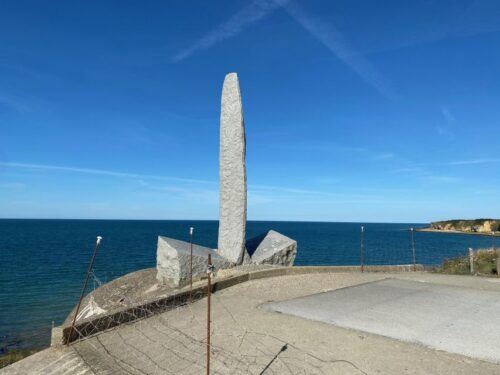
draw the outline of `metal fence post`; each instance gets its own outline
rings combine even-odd
[[[189,231],[190,237],[190,284],[189,301],[192,302],[192,297],[193,277],[193,238],[194,228],[192,227],[191,226]]]
[[[411,231],[411,239],[412,247],[413,265],[413,271],[416,272],[416,252],[415,248],[414,233],[414,229],[412,226]]]
[[[101,236],[97,236],[96,240],[96,244],[94,250],[87,272],[87,273],[82,289],[80,297],[75,313],[70,330],[66,343],[69,345],[70,342],[74,331],[74,328],[76,321],[81,305],[88,282],[89,277],[92,271],[92,268],[94,263],[98,248],[102,239],[102,237]]]
[[[470,273],[473,274],[474,274],[474,253],[472,248],[469,248],[469,255],[470,269]]]
[[[206,357],[207,355],[206,362],[206,374],[209,375],[210,373],[210,350],[211,342],[210,344],[211,334],[211,276],[213,269],[211,258],[211,254],[208,254],[207,275],[207,338]]]
[[[497,277],[500,277],[500,249],[496,249],[496,263]]]
[[[364,270],[364,226],[361,226],[361,234],[360,253],[360,269],[363,274]]]

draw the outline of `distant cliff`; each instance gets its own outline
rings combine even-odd
[[[476,219],[474,220],[453,220],[433,222],[430,225],[430,229],[434,230],[445,231],[454,231],[470,233],[482,233],[487,234],[500,231],[500,219]]]

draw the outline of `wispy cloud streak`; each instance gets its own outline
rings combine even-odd
[[[362,55],[352,47],[339,31],[331,24],[309,14],[295,1],[285,0],[257,0],[242,9],[225,22],[218,26],[200,39],[194,44],[175,55],[173,61],[178,62],[188,58],[199,51],[207,49],[222,41],[237,35],[249,26],[262,19],[280,7],[285,9],[290,16],[331,51],[335,55],[366,82],[386,97],[393,100],[397,97],[392,87],[378,70]]]
[[[173,61],[177,62],[187,58],[199,51],[207,49],[222,41],[230,38],[238,34],[252,24],[262,19],[287,2],[287,0],[256,0],[239,11],[225,22],[218,26],[189,47],[180,52],[173,57]]]
[[[165,187],[151,186],[146,180],[170,181],[194,184],[209,185],[214,187],[219,183],[216,181],[193,179],[157,175],[141,174],[99,169],[75,167],[71,166],[63,166],[39,164],[11,162],[0,162],[0,167],[4,167],[31,170],[76,173],[123,178],[129,178],[136,179],[139,184],[143,187],[152,190],[170,192],[174,192],[186,191],[186,187],[179,187],[171,186]],[[329,196],[333,195],[332,193],[314,190],[290,188],[286,187],[262,185],[248,185],[249,190],[258,191],[266,191],[272,193],[288,194],[318,196]]]
[[[486,158],[482,159],[478,159],[462,160],[445,163],[445,165],[453,166],[468,165],[486,164],[495,163],[499,163],[500,159],[496,158]]]
[[[26,187],[27,186],[23,183],[19,183],[15,182],[13,183],[6,183],[0,184],[0,189],[21,189]]]
[[[338,58],[362,78],[365,82],[369,84],[377,90],[383,95],[390,99],[394,100],[397,96],[391,86],[379,71],[362,55],[352,47],[339,30],[333,25],[324,21],[318,17],[309,14],[295,1],[290,1],[282,5],[288,13],[293,18],[333,53]]]
[[[151,179],[173,181],[192,183],[211,184],[216,183],[213,181],[175,177],[156,175],[140,174],[134,173],[120,172],[108,170],[87,168],[83,168],[68,166],[45,165],[41,164],[18,163],[14,162],[0,162],[0,166],[14,168],[37,170],[59,171],[68,172],[98,175],[127,178],[146,179]]]
[[[383,154],[379,154],[374,157],[375,160],[385,160],[394,159],[395,157],[396,156],[392,153],[381,153]]]
[[[28,112],[30,108],[26,105],[20,100],[11,96],[0,94],[0,106],[4,106],[14,110],[17,112],[21,113]]]

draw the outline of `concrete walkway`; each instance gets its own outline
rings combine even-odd
[[[416,280],[445,288],[449,284],[454,288],[474,289],[476,293],[489,292],[500,293],[500,283],[471,277],[451,277],[421,273],[411,274],[347,274],[324,274],[294,275],[248,281],[215,293],[212,299],[212,319],[211,374],[218,374],[452,374],[499,374],[500,368],[498,364],[461,355],[436,350],[420,345],[357,330],[343,328],[335,325],[271,311],[266,306],[271,302],[280,302],[336,290],[349,291],[354,286],[389,279],[378,284],[389,287],[391,282],[414,285]],[[51,348],[0,371],[1,375],[10,374],[200,374],[205,372],[206,326],[206,298],[192,304],[146,319],[116,328],[64,348]],[[415,315],[425,318],[421,311],[415,308]]]
[[[286,301],[270,303],[266,306],[273,311],[290,314],[339,326],[377,334],[405,341],[418,343],[434,348],[494,362],[500,363],[500,351],[498,347],[500,331],[500,292],[406,280],[389,279]]]

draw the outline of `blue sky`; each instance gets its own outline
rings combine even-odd
[[[248,218],[255,220],[422,222],[450,218],[499,217],[500,155],[499,151],[500,109],[500,3],[496,1],[320,1],[316,0],[202,1],[15,1],[0,2],[0,217],[29,218],[218,219],[218,123],[222,82],[227,72],[239,72],[246,124],[249,195]]]

